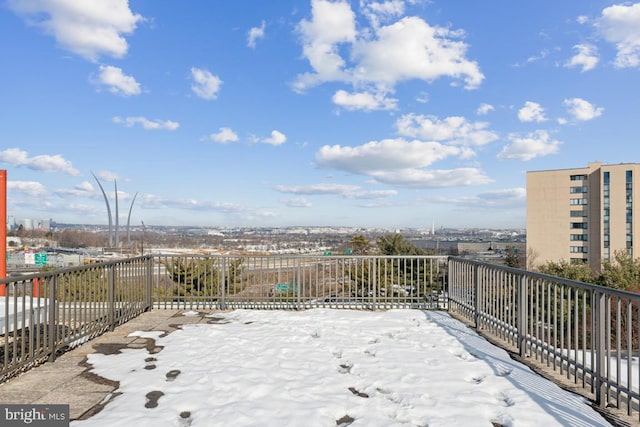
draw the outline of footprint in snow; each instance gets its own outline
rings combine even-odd
[[[184,411],[179,414],[179,426],[182,427],[187,427],[191,426],[192,423],[191,412],[187,411]]]
[[[475,375],[477,376],[473,376],[469,379],[467,380],[471,383],[476,384],[480,384],[484,381],[486,377],[483,375]]]
[[[157,361],[157,359],[153,357],[149,357],[145,359],[145,365],[144,369],[147,370],[151,370],[156,368],[155,362]]]
[[[338,370],[339,373],[347,374],[350,373],[352,366],[353,366],[351,362],[345,362],[347,363],[340,364]]]
[[[165,394],[161,391],[159,391],[155,390],[157,391],[152,391],[146,394],[147,401],[145,404],[145,408],[154,408],[158,406],[158,400]]]
[[[176,369],[177,370],[172,370],[166,373],[166,380],[170,382],[175,380],[177,376],[181,373],[181,371]]]

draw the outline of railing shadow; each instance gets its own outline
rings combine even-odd
[[[526,366],[512,359],[506,351],[492,344],[472,329],[452,317],[448,313],[440,311],[423,311],[425,318],[443,329],[460,343],[467,352],[477,359],[487,364],[492,369],[494,376],[506,379],[515,387],[529,395],[538,405],[564,425],[569,425],[579,427],[606,426],[611,425],[593,411],[581,411],[581,406],[589,405],[589,401],[585,398],[571,393],[539,375]]]

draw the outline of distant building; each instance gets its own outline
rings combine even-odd
[[[16,219],[12,216],[8,216],[7,225],[8,230],[15,230],[21,226],[25,230],[32,230],[49,231],[51,228],[52,219],[38,219],[24,218]]]
[[[528,172],[526,181],[527,193],[527,256],[529,265],[539,265],[550,261],[557,262],[563,260],[573,263],[587,263],[594,271],[599,271],[603,260],[612,260],[617,251],[625,251],[635,258],[640,254],[633,247],[640,247],[640,177],[640,164],[632,163],[610,165],[594,162],[583,168]]]

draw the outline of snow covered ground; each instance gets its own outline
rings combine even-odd
[[[211,314],[211,324],[192,324],[165,336],[160,332],[135,332],[137,336],[153,338],[162,349],[153,355],[144,349],[126,349],[115,355],[91,354],[88,360],[96,374],[120,382],[119,393],[103,410],[88,420],[71,422],[74,427],[127,425],[136,426],[368,426],[546,426],[606,426],[610,425],[580,397],[565,391],[510,358],[505,351],[493,346],[470,329],[443,312],[408,310],[393,310],[382,312],[316,309],[299,312],[240,310]]]
[[[9,331],[20,330],[25,327],[29,327],[35,324],[40,324],[44,322],[45,315],[48,302],[48,298],[25,298],[24,302],[22,297],[17,298],[17,303],[11,295],[7,297],[0,297],[0,335],[4,335]]]

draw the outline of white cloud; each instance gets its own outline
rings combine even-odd
[[[314,205],[308,200],[304,198],[293,198],[295,199],[290,199],[282,200],[281,202],[287,206],[289,207],[304,208],[310,208]]]
[[[180,123],[168,120],[167,121],[155,120],[150,120],[144,117],[128,117],[124,118],[118,117],[114,117],[113,120],[114,123],[121,124],[126,127],[132,127],[137,124],[141,125],[145,130],[164,130],[173,131],[179,128],[179,124]]]
[[[280,185],[273,188],[278,192],[308,195],[341,195],[361,190],[361,186],[353,185],[323,183],[318,184],[290,186]]]
[[[557,153],[562,142],[557,140],[551,139],[547,131],[540,130],[523,136],[514,133],[508,136],[511,143],[503,148],[502,152],[498,154],[497,158],[509,160],[518,160],[527,161],[534,158]]]
[[[484,205],[495,206],[502,206],[516,204],[520,204],[526,202],[526,189],[521,187],[516,188],[489,191],[478,194],[478,199],[483,201]]]
[[[544,49],[537,55],[529,56],[531,57],[527,58],[527,63],[531,63],[536,62],[545,58],[549,55],[549,51],[545,49]]]
[[[597,53],[597,49],[594,45],[588,44],[579,44],[574,46],[574,49],[577,50],[577,54],[572,57],[566,64],[565,62],[565,67],[571,68],[576,67],[581,67],[583,72],[588,71],[594,69],[599,61],[599,57]]]
[[[27,152],[16,148],[10,148],[0,152],[0,162],[6,163],[18,167],[25,167],[33,170],[45,172],[57,172],[64,173],[69,175],[76,176],[80,174],[72,165],[70,161],[66,160],[60,155],[42,155],[29,157]]]
[[[380,141],[372,141],[356,147],[335,145],[331,146],[327,145],[320,148],[316,154],[316,161],[320,166],[361,174],[370,174],[377,171],[396,170],[428,166],[435,162],[461,153],[461,148],[449,146],[436,142],[408,141],[401,139],[387,139]]]
[[[370,21],[373,27],[378,27],[383,22],[387,22],[396,17],[403,15],[405,10],[405,4],[403,0],[389,0],[380,2],[374,1],[362,1],[361,6],[363,13]]]
[[[193,67],[191,70],[191,76],[194,82],[191,87],[192,91],[199,97],[208,100],[212,100],[217,98],[217,94],[223,82],[218,76],[213,75],[210,71]]]
[[[422,104],[430,102],[429,101],[429,94],[425,92],[421,92],[416,96],[416,100],[418,103],[422,103]]]
[[[64,198],[76,199],[82,197],[102,197],[99,192],[95,191],[93,186],[89,182],[85,181],[75,186],[71,189],[58,189],[54,191],[54,195]]]
[[[287,139],[285,134],[277,130],[273,130],[270,137],[261,139],[260,142],[276,146],[278,146],[285,143]]]
[[[325,82],[343,82],[359,88],[373,86],[376,92],[392,92],[398,82],[413,79],[418,79],[430,82],[442,77],[463,80],[467,89],[477,88],[484,78],[477,63],[466,58],[467,45],[460,39],[464,32],[430,25],[419,17],[404,17],[388,25],[378,26],[379,18],[392,19],[401,12],[400,2],[366,3],[365,14],[376,17],[372,27],[357,29],[355,15],[348,2],[343,1],[312,0],[312,18],[299,22],[298,29],[303,47],[303,55],[308,61],[313,71],[299,75],[293,85],[296,90],[301,91]]]
[[[394,171],[380,171],[373,174],[376,180],[382,183],[401,187],[420,188],[438,188],[487,184],[494,181],[477,168],[457,168],[459,169],[443,170],[409,169]]]
[[[134,77],[125,75],[120,68],[112,66],[100,66],[99,69],[100,70],[98,78],[95,82],[96,84],[105,85],[111,93],[124,96],[139,95],[141,92],[140,84],[136,81]]]
[[[251,48],[255,48],[257,40],[264,38],[266,25],[265,21],[262,22],[260,27],[252,27],[249,31],[247,35],[247,46]]]
[[[624,4],[614,5],[603,9],[601,17],[596,22],[596,26],[606,41],[615,44],[617,51],[615,62],[615,66],[619,68],[637,67],[640,66],[640,2],[633,4]]]
[[[220,143],[237,142],[239,139],[238,135],[231,129],[226,127],[220,127],[219,132],[211,134],[208,138],[212,141]]]
[[[111,182],[115,180],[121,180],[121,179],[116,172],[111,171],[107,170],[102,170],[95,174],[97,177],[105,181]]]
[[[355,147],[335,145],[321,147],[316,154],[316,161],[319,166],[372,177],[377,182],[398,186],[428,188],[484,184],[492,181],[486,175],[476,168],[462,168],[450,170],[431,170],[425,169],[435,162],[451,156],[465,156],[467,152],[464,148],[442,144],[438,142],[406,141],[402,139],[388,139],[380,141],[374,141]]]
[[[585,100],[580,98],[572,98],[570,99],[565,99],[563,103],[567,110],[576,120],[581,121],[588,121],[593,119],[602,115],[604,108],[600,107],[596,107],[592,104]]]
[[[395,190],[375,190],[371,191],[367,190],[359,190],[361,191],[356,191],[352,193],[347,194],[346,197],[354,199],[361,199],[370,200],[377,199],[386,198],[397,195],[399,193]]]
[[[405,17],[393,24],[381,27],[375,31],[376,38],[372,40],[360,41],[354,45],[352,55],[358,61],[354,71],[354,76],[357,81],[370,82],[382,87],[393,87],[397,82],[412,79],[419,79],[430,82],[441,77],[447,77],[464,80],[466,89],[476,89],[484,78],[476,62],[465,59],[467,45],[458,39],[462,33],[442,27],[433,27],[419,17]]]
[[[498,139],[498,135],[494,132],[487,130],[489,124],[485,122],[469,122],[463,117],[455,116],[446,118],[442,120],[433,116],[427,116],[412,114],[408,114],[400,117],[396,122],[396,126],[400,135],[418,138],[425,140],[447,141],[450,144],[470,146],[478,146],[485,145]]]
[[[96,1],[62,0],[51,1],[43,0],[9,0],[8,5],[15,12],[25,17],[28,23],[39,27],[53,36],[61,47],[85,58],[91,61],[97,61],[100,56],[105,55],[118,58],[124,57],[128,50],[128,44],[124,36],[134,32],[138,23],[144,19],[141,15],[135,14],[130,10],[128,0],[104,0]]]
[[[348,3],[343,1],[332,2],[324,0],[312,0],[312,17],[311,21],[303,20],[298,24],[298,31],[302,37],[303,49],[303,54],[309,61],[316,74],[308,73],[299,76],[295,86],[299,91],[324,81],[333,81],[348,80],[348,75],[342,69],[345,63],[338,51],[337,44],[355,41],[356,33],[355,16]]]
[[[386,96],[380,93],[374,94],[363,92],[349,93],[343,90],[338,90],[333,96],[332,101],[337,105],[351,111],[358,110],[370,111],[379,110],[395,110],[397,107],[397,99],[384,97]]]
[[[478,107],[478,108],[476,112],[477,115],[485,115],[492,111],[496,110],[495,109],[491,104],[483,103]]]
[[[476,209],[493,209],[498,208],[521,207],[526,205],[526,188],[516,188],[497,190],[480,193],[474,196],[452,197],[438,197],[433,200],[439,203],[461,206],[467,209],[471,208]]]
[[[40,197],[49,195],[46,189],[41,183],[33,181],[16,181],[9,180],[7,183],[7,188],[8,192],[13,192],[22,193],[34,197]]]
[[[584,15],[581,15],[576,18],[576,22],[580,24],[585,24],[590,21],[588,17]]]
[[[318,184],[295,186],[291,186],[279,185],[273,188],[278,192],[287,193],[309,195],[338,195],[350,199],[376,199],[385,198],[397,195],[397,190],[364,190],[359,186],[355,185],[335,184],[322,183]],[[302,200],[307,201],[304,199],[295,199]]]
[[[542,122],[547,120],[544,114],[544,108],[539,104],[531,101],[527,101],[523,107],[518,111],[518,119],[523,122]]]
[[[83,182],[75,186],[76,189],[80,191],[88,192],[92,192],[94,188],[92,184],[87,181],[83,181]]]

